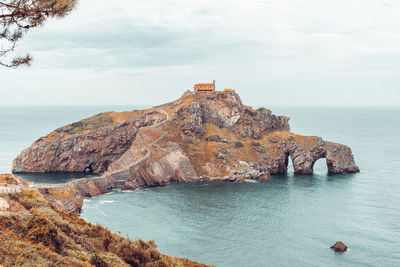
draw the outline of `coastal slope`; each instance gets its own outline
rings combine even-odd
[[[187,266],[200,267],[205,265],[183,258],[178,258],[162,254],[158,251],[157,247],[153,241],[136,240],[113,233],[99,225],[94,225],[87,222],[74,213],[69,213],[57,208],[53,203],[47,201],[37,189],[29,189],[23,180],[8,174],[0,174],[0,189],[9,188],[13,186],[18,186],[18,192],[0,193],[0,260],[1,266],[126,266]],[[62,197],[66,192],[58,190],[58,197]]]
[[[124,112],[105,112],[69,125],[62,127],[39,139],[21,153],[13,162],[13,172],[81,172],[85,170],[100,174],[99,178],[74,181],[71,185],[84,191],[95,187],[101,192],[114,188],[132,189],[141,186],[162,186],[169,182],[182,182],[214,179],[236,181],[247,179],[266,179],[272,174],[285,173],[290,159],[297,174],[312,174],[315,161],[325,157],[328,172],[340,174],[358,172],[351,149],[345,145],[327,141],[315,136],[303,136],[290,132],[289,117],[273,115],[270,110],[264,108],[254,109],[243,104],[238,94],[234,92],[218,92],[196,93],[188,90],[178,99],[169,103],[144,110]]]

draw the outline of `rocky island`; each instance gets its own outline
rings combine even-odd
[[[296,174],[312,174],[315,161],[325,157],[329,173],[339,174],[359,172],[351,150],[348,146],[324,140],[315,136],[303,136],[290,132],[289,117],[273,115],[270,110],[264,108],[254,109],[243,104],[238,94],[233,91],[192,92],[188,90],[178,99],[169,103],[144,110],[138,110],[126,112],[105,112],[60,128],[39,139],[21,153],[13,162],[13,173],[72,172],[94,172],[100,177],[75,180],[69,183],[63,188],[42,188],[44,195],[58,206],[70,211],[79,211],[84,197],[97,195],[114,188],[135,189],[141,186],[163,186],[170,182],[184,182],[210,180],[243,181],[245,179],[267,179],[273,174],[286,173],[290,158]],[[68,191],[67,197],[54,197],[53,191],[58,190]]]

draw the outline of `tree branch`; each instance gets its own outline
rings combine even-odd
[[[76,5],[77,0],[4,0],[0,2],[0,44],[4,44],[0,47],[0,58],[4,57],[15,49],[17,41],[22,38],[23,34],[30,29],[38,26],[44,23],[47,18],[52,17],[63,17],[69,14]],[[6,63],[0,60],[0,65],[7,67],[15,67],[21,65],[29,65],[32,59],[28,54],[27,56],[14,58],[10,63]],[[6,48],[2,47],[5,45]]]

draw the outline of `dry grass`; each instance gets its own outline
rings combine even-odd
[[[184,97],[181,97],[178,99],[172,102],[162,105],[161,108],[168,113],[168,114],[172,119],[172,117],[174,114],[180,107],[185,106],[193,102],[194,101],[193,96],[188,96]]]
[[[112,112],[104,112],[104,114],[105,114],[111,118],[114,122],[127,121],[134,120],[138,118],[144,114],[144,111],[142,110],[135,110],[133,111],[116,112],[110,111]]]
[[[18,184],[18,183],[14,176],[10,174],[0,174],[0,183],[13,184]]]
[[[88,223],[75,214],[68,213],[58,209],[47,202],[38,190],[26,190],[20,193],[12,194],[6,196],[8,200],[20,203],[26,210],[12,211],[0,214],[0,261],[3,266],[100,266],[104,267],[111,266],[205,266],[189,260],[162,255],[153,241],[146,242],[140,239],[134,240],[114,234],[101,226]]]
[[[64,188],[54,188],[56,189],[51,189],[51,195],[55,197],[56,199],[63,200],[70,199],[71,197],[71,191],[63,189]]]

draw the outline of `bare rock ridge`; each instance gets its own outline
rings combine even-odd
[[[87,187],[97,187],[99,192],[113,188],[136,188],[140,186],[160,186],[172,181],[181,182],[211,179],[232,180],[265,178],[272,174],[287,172],[289,156],[292,161],[296,174],[312,174],[314,163],[321,158],[325,158],[329,173],[353,173],[359,171],[350,148],[344,145],[325,141],[321,137],[296,135],[290,132],[289,117],[272,115],[270,110],[263,108],[255,110],[243,104],[238,94],[234,92],[218,92],[196,93],[187,90],[178,100],[145,110],[139,110],[128,112],[105,112],[69,125],[62,127],[39,139],[21,153],[13,162],[13,172],[81,172],[87,168],[102,175],[98,178],[73,181],[75,187],[86,188],[81,190],[87,192]]]

